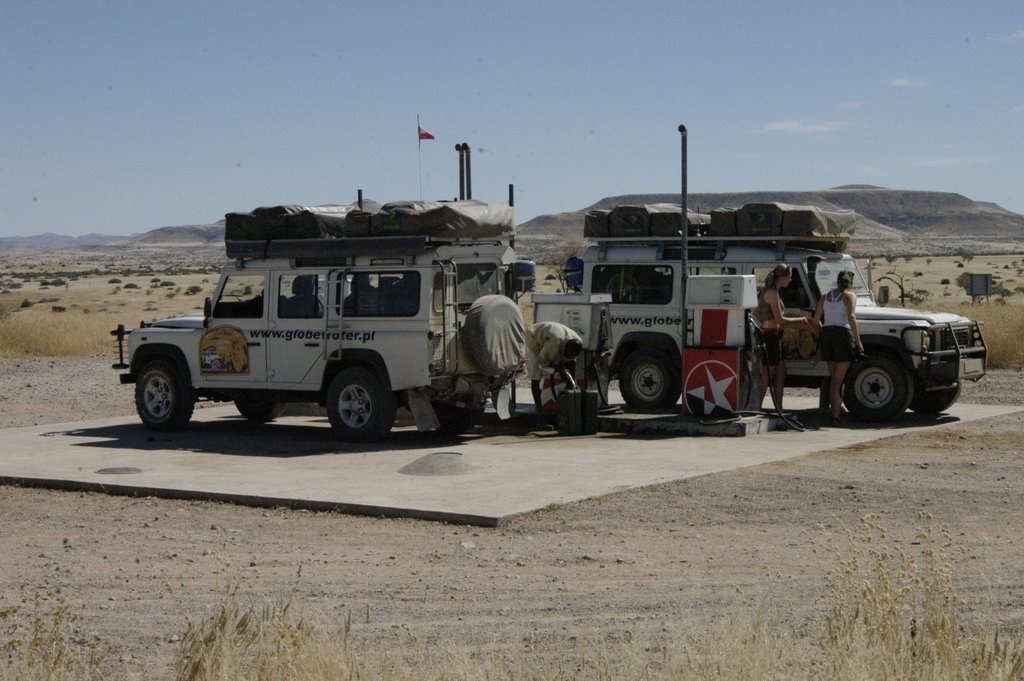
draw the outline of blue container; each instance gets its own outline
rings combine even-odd
[[[577,290],[582,288],[583,284],[583,272],[584,264],[582,259],[574,256],[567,259],[564,266],[565,270],[566,284],[571,288]]]
[[[536,262],[528,260],[517,260],[513,265],[512,273],[513,275],[513,285],[516,291],[522,293],[534,291],[536,282]]]

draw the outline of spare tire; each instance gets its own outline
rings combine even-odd
[[[525,324],[518,306],[512,299],[501,295],[487,295],[476,300],[467,311],[461,333],[463,346],[470,359],[483,374],[489,376],[500,376],[513,370],[521,364],[525,354]]]

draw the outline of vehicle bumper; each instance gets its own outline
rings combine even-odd
[[[948,386],[967,380],[978,380],[986,374],[987,348],[982,337],[979,324],[975,322],[967,326],[955,327],[951,324],[935,325],[929,329],[930,349],[924,352],[912,353],[919,383],[929,386]]]

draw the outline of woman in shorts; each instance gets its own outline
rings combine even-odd
[[[766,277],[763,288],[759,296],[755,316],[760,324],[763,334],[765,350],[765,361],[762,366],[761,387],[761,399],[762,403],[770,382],[774,388],[775,407],[781,412],[785,377],[784,355],[782,339],[784,326],[804,324],[809,322],[808,318],[803,316],[785,316],[785,307],[778,292],[790,285],[793,278],[792,268],[785,264],[778,264]]]
[[[842,409],[842,387],[850,365],[857,353],[863,353],[864,349],[859,334],[855,312],[857,299],[855,293],[849,290],[854,281],[854,274],[850,271],[841,271],[837,277],[836,286],[818,300],[813,319],[814,323],[821,325],[819,344],[821,358],[828,363],[831,375],[830,392],[830,403],[833,424],[841,423]]]

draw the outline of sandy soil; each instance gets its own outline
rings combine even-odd
[[[569,657],[595,651],[586,641],[640,641],[656,650],[667,637],[700,630],[727,614],[753,607],[766,592],[788,604],[793,630],[813,641],[824,608],[825,574],[835,561],[822,546],[873,513],[910,554],[920,550],[915,523],[945,528],[965,617],[1018,632],[1024,628],[1023,412],[736,471],[625,492],[524,516],[498,529],[469,528],[422,521],[384,519],[0,486],[0,609],[50,592],[67,601],[78,614],[76,641],[101,643],[112,650],[107,665],[116,678],[155,678],[167,676],[187,623],[210,615],[229,583],[260,599],[292,599],[303,611],[331,624],[352,616],[354,643],[377,649],[435,643]],[[0,428],[133,414],[131,388],[118,385],[108,357],[0,361]],[[965,401],[1024,405],[1021,373],[1000,371],[965,389]],[[9,633],[0,627],[0,650]]]

